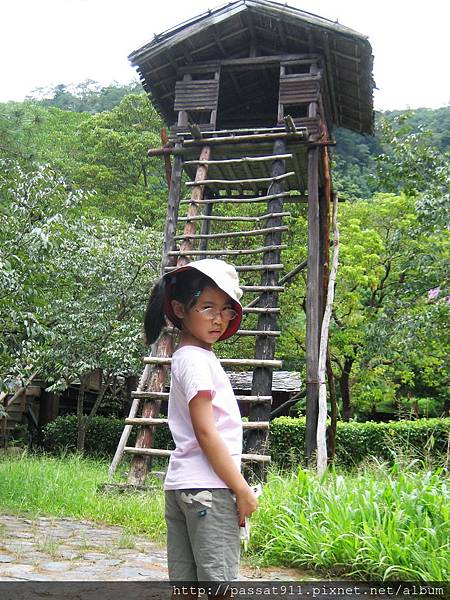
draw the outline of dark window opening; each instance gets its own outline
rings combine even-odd
[[[231,129],[259,127],[273,127],[277,125],[278,115],[279,81],[279,64],[264,65],[264,68],[254,68],[250,67],[245,69],[222,68],[220,78],[217,123],[216,129]]]
[[[309,74],[310,72],[310,66],[312,66],[308,63],[302,63],[304,64],[299,64],[285,65],[285,75],[305,74]]]
[[[211,109],[206,111],[188,111],[188,122],[198,124],[198,125],[209,124],[211,119]]]
[[[284,106],[284,115],[285,117],[289,115],[295,119],[300,118],[304,118],[308,117],[308,104],[304,104],[302,105],[294,105]]]
[[[213,72],[207,72],[203,73],[193,73],[191,74],[192,80],[197,81],[210,80],[214,80],[215,78],[215,73]]]

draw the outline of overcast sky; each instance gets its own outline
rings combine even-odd
[[[70,84],[92,79],[105,85],[114,81],[126,84],[137,77],[127,60],[128,54],[151,40],[153,35],[201,13],[224,4],[221,0],[96,0],[0,0],[2,23],[0,38],[1,61],[0,101],[21,100],[35,88],[53,86],[61,83]],[[378,89],[375,93],[375,108],[380,110],[425,107],[435,108],[449,104],[450,99],[448,39],[449,35],[450,7],[448,0],[379,0],[375,3],[364,0],[289,0],[289,5],[335,20],[368,36],[373,48],[375,81]]]

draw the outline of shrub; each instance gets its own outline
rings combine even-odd
[[[119,418],[96,416],[91,420],[86,433],[85,444],[85,454],[97,457],[112,457],[118,445],[124,426],[124,420]],[[77,415],[59,416],[43,428],[43,448],[50,453],[58,453],[75,451],[77,444]],[[156,428],[155,439],[155,447],[166,448],[173,444],[169,430],[165,428]],[[133,426],[127,445],[134,445],[138,428]]]
[[[426,455],[438,458],[446,453],[450,428],[450,418],[435,418],[410,421],[399,421],[384,423],[379,423],[370,421],[362,423],[350,422],[338,422],[336,436],[336,464],[343,467],[352,467],[373,456],[393,464],[398,452],[403,451],[413,458],[423,459]],[[270,451],[275,463],[283,467],[288,467],[299,463],[304,465],[304,447],[306,423],[305,417],[298,418],[280,417],[271,422]]]

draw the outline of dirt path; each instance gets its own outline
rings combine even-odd
[[[121,528],[97,524],[82,520],[48,517],[28,518],[20,516],[5,515],[0,517],[0,581],[126,581],[167,580],[166,555],[165,549],[160,547],[146,537],[130,535]],[[295,569],[273,568],[256,569],[243,564],[241,570],[241,579],[284,580],[310,580],[319,579],[308,573]]]

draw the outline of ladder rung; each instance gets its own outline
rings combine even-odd
[[[278,125],[271,127],[254,127],[238,128],[217,130],[209,131],[208,133],[215,136],[236,134],[240,135],[244,133],[255,133],[272,132],[270,133],[285,132],[286,130],[285,125]],[[183,66],[180,70],[180,73],[184,73],[185,69]],[[185,134],[177,132],[176,136],[182,136]],[[186,70],[189,71],[189,66]]]
[[[270,428],[270,422],[268,421],[243,421],[242,423],[243,429],[266,429],[266,430]]]
[[[253,462],[257,462],[270,463],[271,459],[270,455],[248,454],[242,454],[241,457],[242,461]]]
[[[209,199],[195,200],[194,204],[207,204],[224,202],[227,203],[264,202],[277,198],[281,198],[292,197],[290,192],[279,192],[281,193],[267,195],[257,196],[246,196],[239,198],[240,197],[232,198],[234,197],[229,198],[221,197],[213,199]],[[181,200],[179,204],[189,204],[193,201],[190,199],[185,200]]]
[[[169,450],[158,449],[150,448],[138,448],[126,446],[124,448],[124,452],[141,455],[154,456],[161,456],[170,457],[173,451]],[[248,454],[242,454],[240,458],[244,461],[261,462],[270,462],[272,458],[268,455]]]
[[[261,396],[255,395],[257,396],[251,395],[247,396],[243,395],[236,395],[235,397],[238,402],[259,403],[260,403],[272,402],[272,396]]]
[[[265,367],[282,368],[282,361],[278,360],[260,359],[220,359],[220,363],[225,366],[242,366]],[[167,357],[157,357],[149,356],[144,358],[144,364],[166,365],[170,365],[172,359]]]
[[[189,217],[179,217],[178,221],[184,222],[189,221],[197,221],[201,220],[214,221],[228,221],[226,222],[235,221],[257,221],[257,222],[271,218],[280,218],[286,216],[291,216],[291,212],[276,212],[274,213],[269,213],[259,216],[233,216],[233,217],[214,215],[197,215]]]
[[[222,233],[208,234],[193,234],[173,236],[175,240],[194,239],[210,239],[227,238],[249,236],[263,235],[267,233],[274,232],[278,232],[290,230],[288,226],[279,226],[277,227],[272,227],[253,230],[239,231]]]
[[[138,392],[136,391],[131,394],[133,398],[142,399],[154,399],[169,400],[169,393],[145,392]],[[236,395],[236,400],[240,402],[259,403],[272,402],[272,396],[254,396]]]
[[[265,292],[263,291],[281,292],[285,290],[284,286],[240,286],[240,289],[244,291],[245,292],[260,292],[258,291]]]
[[[252,265],[244,265],[236,266],[236,271],[240,272],[255,271],[268,271],[283,270],[284,265],[280,263],[275,264]]]
[[[215,179],[207,180],[207,179],[200,181],[192,181],[186,182],[186,186],[192,186],[220,185],[231,186],[236,185],[255,184],[269,184],[273,182],[281,181],[292,176],[295,176],[295,172],[293,171],[277,176],[263,178],[247,179],[239,179],[233,180],[221,179],[213,180]]]
[[[281,270],[284,268],[284,264],[274,264],[252,265],[235,265],[236,272],[255,271],[265,271],[272,270],[270,271]],[[164,269],[167,273],[178,268],[179,267],[165,267]]]
[[[154,418],[127,418],[124,422],[128,425],[153,426],[168,426],[168,419]],[[252,421],[254,422],[243,421],[242,425],[244,429],[269,429],[270,424],[269,421]]]
[[[268,308],[248,307],[244,307],[243,309],[243,313],[246,314],[273,314],[280,313],[281,309],[279,308]]]
[[[213,160],[194,160],[184,161],[183,165],[214,165],[239,163],[254,162],[261,162],[277,160],[283,160],[292,158],[292,154],[280,154],[278,155],[261,156],[253,157],[246,157],[229,159]]]
[[[145,399],[155,399],[168,400],[169,394],[169,393],[162,392],[140,391],[133,391],[131,394],[132,398]]]
[[[221,250],[203,250],[205,251],[197,250],[175,251],[169,251],[168,254],[170,256],[186,256],[209,255],[214,256],[231,255],[235,256],[240,255],[245,255],[284,249],[288,248],[287,244],[282,244],[278,245],[275,245],[259,247],[254,249],[228,250],[227,249]]]
[[[273,337],[277,337],[281,335],[281,331],[248,330],[238,330],[237,329],[236,334],[240,336],[260,336]]]
[[[157,456],[170,457],[172,451],[170,450],[150,448],[140,448],[125,446],[124,448],[124,452],[140,455]]]
[[[168,419],[148,418],[142,418],[135,417],[137,418],[126,418],[125,423],[129,425],[154,426],[160,426],[168,424]]]

